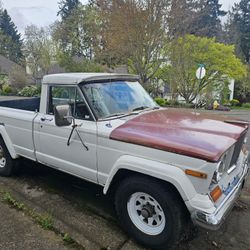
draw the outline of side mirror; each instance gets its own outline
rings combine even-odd
[[[68,126],[72,124],[73,117],[72,116],[71,110],[71,106],[67,104],[63,105],[58,105],[54,107],[55,124],[60,127],[63,126]]]

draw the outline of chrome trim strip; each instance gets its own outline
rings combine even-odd
[[[227,174],[231,174],[236,168],[236,165],[234,165],[227,170]]]
[[[241,124],[246,125],[250,125],[250,123],[247,121],[233,120],[224,120],[224,122],[229,123]]]

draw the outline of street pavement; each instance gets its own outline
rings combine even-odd
[[[93,184],[84,181],[80,179],[24,159],[21,163],[21,170],[17,175],[10,178],[0,177],[0,192],[7,192],[19,203],[23,203],[29,210],[41,215],[47,214],[52,218],[53,224],[53,230],[44,230],[30,215],[11,206],[5,203],[1,196],[0,203],[0,250],[6,250],[32,249],[36,250],[45,249],[51,250],[64,249],[113,249],[126,250],[145,249],[138,245],[123,232],[116,218],[114,210],[112,197],[102,195],[102,188]],[[185,241],[179,244],[175,249],[181,249],[185,250],[190,249],[250,249],[250,180],[248,179],[240,199],[225,223],[219,231],[212,232],[200,229],[194,232],[194,238]],[[230,116],[246,120],[250,122],[250,112],[244,111],[216,112],[210,111],[204,111],[207,112]],[[62,235],[68,235],[78,244],[67,244],[63,239]],[[248,132],[248,145],[250,145],[250,135]]]

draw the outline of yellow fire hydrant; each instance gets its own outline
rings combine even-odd
[[[213,103],[213,109],[216,110],[218,108],[219,104],[216,99]]]

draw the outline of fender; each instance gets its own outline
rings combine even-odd
[[[175,166],[159,162],[133,156],[127,155],[123,155],[117,160],[112,169],[106,182],[103,191],[105,195],[108,190],[113,179],[118,171],[122,169],[130,170],[135,172],[145,174],[162,180],[170,183],[175,186],[180,194],[184,201],[190,200],[197,194],[195,189],[190,180],[188,179],[183,170]]]
[[[18,158],[18,155],[17,155],[13,146],[13,144],[6,131],[5,127],[3,123],[0,123],[0,133],[2,137],[9,152],[12,158],[14,159]]]

